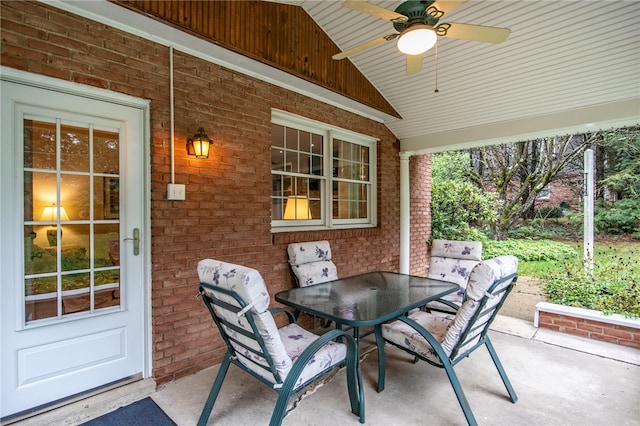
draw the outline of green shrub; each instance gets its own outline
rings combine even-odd
[[[432,216],[432,238],[437,239],[468,240],[477,240],[483,238],[482,233],[473,227],[486,225],[496,220],[496,206],[493,194],[483,194],[482,191],[469,182],[448,180],[436,181],[432,182],[432,204],[431,208]]]
[[[518,240],[511,239],[500,241],[487,241],[483,243],[483,258],[486,259],[502,255],[514,255],[521,261],[562,261],[566,259],[575,258],[577,254],[576,250],[568,244],[549,240],[534,240],[524,239]]]
[[[546,219],[551,218],[558,218],[563,217],[566,212],[562,207],[557,206],[555,207],[543,207],[535,210],[535,217]]]
[[[594,223],[595,227],[598,232],[604,232],[608,234],[615,234],[636,233],[640,232],[640,200],[636,199],[623,199],[614,203],[598,200],[595,210]]]
[[[595,263],[592,275],[585,272],[584,266],[578,263],[565,263],[559,270],[550,272],[545,289],[552,303],[601,311],[606,314],[616,313],[627,317],[640,318],[640,274],[629,264],[630,260],[617,256],[606,261]]]

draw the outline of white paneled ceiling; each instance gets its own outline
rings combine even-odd
[[[405,60],[392,41],[348,58],[382,94],[403,118],[397,119],[323,88],[219,47],[105,1],[58,0],[49,3],[174,47],[222,65],[341,107],[385,122],[401,142],[401,150],[419,153],[586,131],[640,123],[640,0],[513,0],[509,1],[469,0],[440,20],[510,28],[512,33],[505,42],[496,45],[442,38],[438,41],[438,93],[434,93],[436,81],[435,48],[424,54],[422,72],[406,77]],[[390,22],[343,7],[341,1],[295,0],[277,0],[302,7],[342,50],[395,31]],[[393,10],[403,2],[374,0],[370,3]]]
[[[536,135],[552,132],[564,132],[640,122],[640,1],[478,1],[470,0],[440,20],[510,28],[512,32],[507,41],[497,45],[443,38],[438,41],[437,85],[439,92],[435,94],[436,80],[435,48],[424,54],[422,72],[406,77],[404,57],[392,41],[347,58],[373,83],[403,118],[386,123],[401,141],[403,150],[439,149]],[[342,50],[377,37],[395,32],[390,22],[345,8],[340,1],[301,0],[287,2],[301,5]],[[401,1],[370,1],[393,11]]]

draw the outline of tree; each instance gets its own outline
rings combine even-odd
[[[493,236],[497,240],[505,239],[509,230],[534,207],[535,199],[542,189],[551,182],[571,164],[573,160],[581,156],[585,148],[596,144],[601,138],[601,134],[597,132],[589,134],[539,139],[493,146],[472,150],[474,161],[472,180],[486,192],[496,191],[499,201],[496,221],[492,225]]]
[[[601,144],[602,160],[602,170],[600,174],[599,187],[606,188],[607,192],[616,194],[614,199],[640,199],[640,127],[632,127],[609,132],[605,135],[603,143]]]
[[[432,239],[475,240],[486,238],[475,228],[489,226],[495,217],[495,194],[486,194],[470,181],[472,172],[469,153],[464,151],[438,153],[432,156],[432,189],[431,200],[432,222]]]

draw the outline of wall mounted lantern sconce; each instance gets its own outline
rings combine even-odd
[[[197,158],[208,158],[209,152],[210,147],[213,142],[204,131],[203,127],[200,127],[197,132],[192,139],[187,139],[187,145],[186,143],[187,151],[188,155],[194,156]]]

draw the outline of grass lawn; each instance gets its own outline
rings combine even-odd
[[[630,274],[640,276],[640,242],[595,242],[594,264],[596,268],[616,268],[623,267],[627,269]],[[548,277],[550,273],[555,273],[566,267],[565,262],[553,260],[542,260],[538,261],[519,261],[518,274],[524,276],[529,276],[543,278]],[[576,251],[577,255],[574,260],[576,265],[581,265],[583,257],[583,246],[582,242],[570,242],[566,244],[570,244]]]
[[[602,311],[606,314],[617,313],[627,317],[640,318],[640,242],[596,242],[595,247],[593,275],[586,274],[582,263],[583,253],[582,243],[571,243],[578,254],[561,260],[520,261],[518,271],[521,276],[532,276],[540,278],[545,292],[553,303]]]

